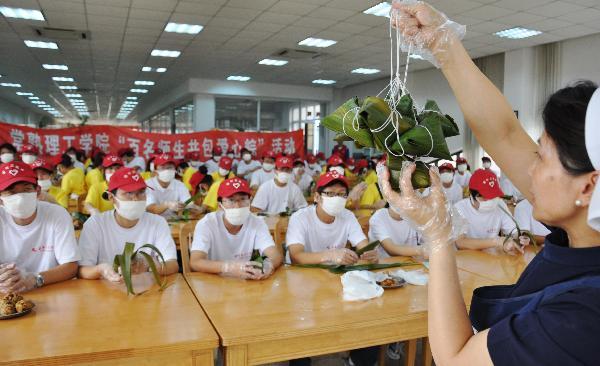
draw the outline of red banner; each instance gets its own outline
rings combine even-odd
[[[237,158],[243,147],[255,153],[258,158],[266,151],[271,150],[276,153],[297,154],[303,156],[304,148],[303,130],[288,132],[242,132],[219,130],[181,134],[164,134],[141,132],[127,128],[103,125],[99,126],[86,126],[57,129],[44,129],[8,124],[0,122],[0,141],[8,142],[14,145],[19,152],[23,144],[30,143],[39,148],[41,155],[55,156],[62,153],[71,146],[84,150],[88,155],[94,146],[99,148],[106,152],[116,153],[119,148],[132,147],[137,154],[147,159],[157,147],[172,154],[177,159],[182,159],[187,152],[199,151],[205,161],[214,147],[219,146],[225,151],[233,150]]]

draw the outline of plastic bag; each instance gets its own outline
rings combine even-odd
[[[382,296],[384,291],[382,287],[377,284],[377,276],[375,273],[368,271],[350,271],[341,276],[341,280],[343,288],[343,301],[359,301],[373,299]]]

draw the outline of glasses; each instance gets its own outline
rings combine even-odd
[[[232,206],[242,207],[246,207],[250,205],[250,199],[248,198],[237,199],[233,200],[231,199],[223,198],[222,201],[223,205]]]
[[[146,200],[146,192],[144,191],[135,191],[133,192],[119,192],[117,196],[118,200],[130,201],[139,200],[137,201],[142,201]]]
[[[330,197],[334,197],[347,198],[348,196],[348,194],[346,193],[339,193],[328,191],[324,191],[321,193],[323,196]]]
[[[16,185],[11,188],[11,189],[3,191],[0,194],[2,196],[8,196],[21,193],[32,193],[37,191],[37,187],[31,184],[16,184]]]

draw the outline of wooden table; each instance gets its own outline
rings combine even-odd
[[[534,249],[530,247],[526,251],[524,255],[509,255],[502,253],[490,254],[483,251],[471,250],[460,250],[457,254],[457,265],[460,270],[475,274],[501,284],[511,284],[516,282],[527,265],[537,253]]]
[[[181,275],[173,275],[168,279],[174,283],[162,292],[152,290],[138,297],[127,297],[123,287],[97,280],[73,280],[49,286],[27,293],[26,297],[37,303],[34,312],[24,317],[0,322],[1,345],[0,350],[0,365],[147,365],[212,365],[214,349],[218,347],[218,336]]]
[[[307,269],[292,267],[284,267],[276,272],[272,278],[264,281],[245,281],[213,275],[197,273],[190,274],[186,278],[221,338],[221,344],[224,348],[226,365],[253,365],[324,354],[427,337],[427,287],[408,285],[404,288],[386,291],[380,298],[362,302],[342,302],[342,288],[339,276],[320,269]],[[467,271],[459,270],[459,277],[466,302],[470,303],[473,290],[477,287],[499,283]]]
[[[271,215],[269,216],[265,216],[264,218],[265,222],[267,225],[272,236],[274,235],[275,228],[278,221],[279,221],[280,217],[279,215]]]

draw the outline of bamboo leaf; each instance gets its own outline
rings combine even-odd
[[[442,129],[440,122],[436,119],[429,118],[423,121],[420,125],[413,128],[404,133],[396,143],[392,147],[393,152],[401,153],[403,150],[405,154],[413,156],[428,156],[443,159],[452,160]]]
[[[267,258],[267,256],[261,256],[259,251],[258,249],[254,249],[252,253],[252,255],[250,261],[259,263],[259,266],[254,266],[255,268],[263,270],[263,266],[264,262]]]
[[[138,252],[137,253],[142,255],[145,259],[154,278],[156,284],[163,288],[163,280],[161,280],[160,273],[159,273],[152,257],[152,256],[147,253],[138,250]]]
[[[361,249],[357,249],[353,247],[352,246],[352,250],[354,250],[359,257],[366,252],[371,251],[377,248],[381,243],[380,241],[373,241],[366,246]]]
[[[324,118],[321,122],[322,125],[336,132],[345,134],[349,136],[355,141],[366,147],[374,147],[373,137],[368,129],[364,116],[360,112],[360,107],[362,103],[358,98],[351,98],[334,111],[333,113]],[[357,126],[358,131],[354,130]]]
[[[350,271],[361,270],[374,270],[392,268],[408,266],[413,266],[421,263],[415,262],[399,262],[397,263],[387,263],[383,264],[379,263],[364,264],[358,265],[340,265],[330,264],[332,265],[324,264],[295,264],[292,266],[303,268],[314,268],[325,269],[335,274],[340,274],[345,273]]]

